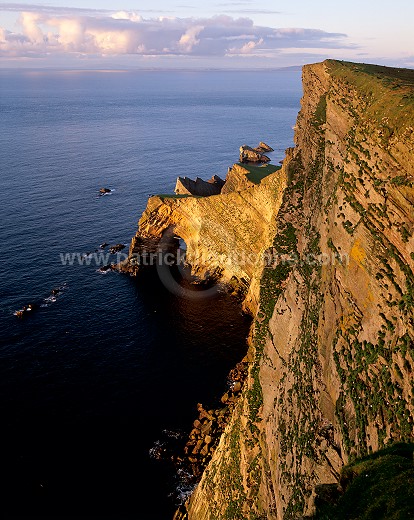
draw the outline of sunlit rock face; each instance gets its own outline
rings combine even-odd
[[[146,250],[156,251],[159,243],[169,234],[182,238],[186,245],[186,260],[191,265],[193,274],[202,279],[208,278],[231,284],[244,295],[244,307],[254,314],[257,309],[261,275],[263,268],[266,250],[271,246],[276,227],[276,215],[281,204],[286,182],[286,170],[273,168],[265,171],[262,179],[255,178],[255,183],[247,180],[244,184],[240,183],[227,192],[216,196],[192,197],[187,194],[155,196],[150,198],[139,223],[137,234],[132,240],[129,252],[130,263],[124,263],[123,270],[135,271],[132,259]],[[244,178],[249,172],[244,169]]]
[[[264,197],[263,187],[248,189],[248,205],[243,191],[226,195],[242,213],[223,219],[220,210],[211,222],[220,222],[221,233],[211,233],[204,243],[201,217],[192,220],[196,243],[208,249],[217,243],[217,236],[233,238],[238,245],[258,244],[257,236],[266,237],[257,248],[272,247],[278,256],[288,255],[293,260],[272,265],[264,270],[249,270],[250,287],[256,286],[257,312],[251,339],[249,376],[225,433],[186,510],[190,520],[231,518],[291,519],[312,514],[315,485],[337,482],[341,467],[352,458],[382,448],[388,441],[413,440],[413,389],[414,221],[414,72],[331,61],[303,67],[304,95],[295,130],[295,149],[288,150],[280,177],[287,180],[280,203],[259,204],[256,197]],[[259,236],[253,230],[264,207],[266,216]]]

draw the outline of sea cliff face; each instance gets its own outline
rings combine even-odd
[[[260,303],[254,326],[249,376],[240,399],[216,452],[192,498],[188,510],[189,519],[294,518],[312,514],[315,485],[337,482],[341,468],[351,457],[363,455],[384,446],[388,441],[413,440],[413,386],[414,222],[414,72],[329,61],[305,67],[303,73],[304,94],[295,132],[295,148],[289,151],[283,167],[289,181],[278,215],[273,245],[278,254],[293,254],[301,260],[265,269],[261,280]],[[312,262],[322,254],[321,262]]]
[[[295,130],[295,147],[288,150],[281,171],[264,178],[259,185],[242,189],[236,182],[232,192],[204,199],[151,198],[139,225],[139,236],[159,236],[170,227],[188,243],[188,259],[196,274],[214,273],[228,281],[235,279],[245,287],[246,305],[255,316],[250,345],[248,376],[230,420],[201,481],[187,505],[187,512],[177,517],[193,520],[250,519],[291,519],[314,514],[315,485],[337,483],[342,466],[355,457],[367,454],[397,440],[413,441],[414,399],[414,314],[414,72],[330,61],[303,67],[304,95]],[[270,250],[275,261],[263,269],[263,261],[240,266],[234,252],[258,255]]]

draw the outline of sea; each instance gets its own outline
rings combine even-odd
[[[148,270],[135,278],[111,272],[103,275],[98,269],[99,254],[108,255],[108,245],[123,244],[128,246],[150,194],[173,192],[177,176],[225,177],[228,167],[238,160],[239,146],[264,141],[275,149],[271,159],[277,164],[293,141],[293,129],[301,98],[300,72],[293,70],[267,71],[105,71],[31,70],[0,70],[0,242],[2,250],[0,290],[0,517],[6,519],[102,519],[169,520],[188,491],[170,461],[154,458],[154,449],[188,433],[197,414],[197,403],[213,407],[226,389],[228,371],[245,356],[251,319],[242,313],[240,302],[219,287],[210,298],[186,299],[171,293],[160,281],[155,270]],[[20,319],[14,312],[33,304]],[[105,196],[98,195],[102,186],[112,190]]]

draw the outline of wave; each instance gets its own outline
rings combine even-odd
[[[42,308],[47,307],[51,304],[56,302],[57,300],[58,299],[54,296],[50,296],[44,299],[42,304],[40,305]]]
[[[101,275],[105,275],[115,272],[111,268],[103,270],[102,268],[97,268],[95,272]]]
[[[188,471],[184,469],[180,468],[177,472],[175,477],[176,481],[175,489],[168,497],[173,498],[177,506],[183,505],[193,493],[198,483],[193,475]]]

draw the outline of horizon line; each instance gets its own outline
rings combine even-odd
[[[243,68],[209,67],[159,67],[113,68],[104,67],[88,68],[62,67],[53,66],[49,67],[0,67],[0,71],[42,71],[95,72],[202,72],[257,72],[292,71],[301,71],[304,65],[292,65],[294,66],[278,67],[253,67]]]

